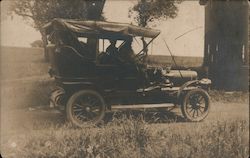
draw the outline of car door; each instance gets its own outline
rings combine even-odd
[[[138,72],[135,66],[131,65],[103,65],[99,64],[97,65],[96,66],[96,72],[99,79],[98,78],[99,82],[98,84],[103,88],[106,89],[114,89],[119,91],[128,90],[136,90],[138,87]]]

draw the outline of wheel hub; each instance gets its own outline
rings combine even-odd
[[[200,102],[199,104],[198,97],[194,97],[196,98],[192,98],[191,103],[193,109],[198,110],[201,104]]]
[[[198,110],[200,105],[198,104],[197,104],[193,106],[193,109]]]
[[[86,107],[85,110],[88,112],[90,112],[91,108],[90,107]]]

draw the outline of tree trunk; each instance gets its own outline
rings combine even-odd
[[[44,52],[44,58],[45,62],[49,62],[49,57],[48,52],[46,47],[48,43],[46,35],[43,33],[44,32],[40,30],[42,29],[39,29],[42,37]]]

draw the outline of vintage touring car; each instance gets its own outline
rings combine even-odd
[[[204,78],[199,78],[196,71],[188,70],[171,70],[169,67],[151,66],[146,62],[148,57],[147,48],[160,33],[160,31],[152,29],[139,27],[129,24],[99,21],[89,21],[58,19],[54,19],[53,21],[44,26],[44,33],[46,34],[48,42],[46,49],[49,53],[49,58],[51,65],[49,73],[55,80],[57,87],[51,94],[51,105],[65,111],[68,120],[78,127],[82,127],[88,124],[98,124],[103,118],[106,111],[121,109],[169,108],[176,107],[180,107],[183,115],[187,120],[194,121],[201,121],[208,115],[210,104],[210,100],[207,91],[211,83],[210,79]],[[138,38],[142,40],[141,45],[142,49],[138,53],[134,53],[132,45],[133,41],[138,43]],[[106,50],[104,49],[108,41],[110,41],[110,45]],[[116,43],[120,43],[118,47]],[[102,46],[103,50],[99,50]]]

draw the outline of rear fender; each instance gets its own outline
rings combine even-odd
[[[58,86],[51,92],[50,99],[50,106],[51,108],[55,108],[65,106],[70,96],[74,94],[76,92],[85,89],[90,89],[98,91],[95,86],[92,85],[94,84],[68,84],[70,85],[66,85],[62,86],[65,88],[59,87]]]
[[[61,106],[63,106],[64,102],[63,104],[63,101],[65,97],[65,93],[64,89],[60,87],[56,87],[56,89],[52,91],[52,92],[50,96],[50,106],[51,108],[55,108]]]

